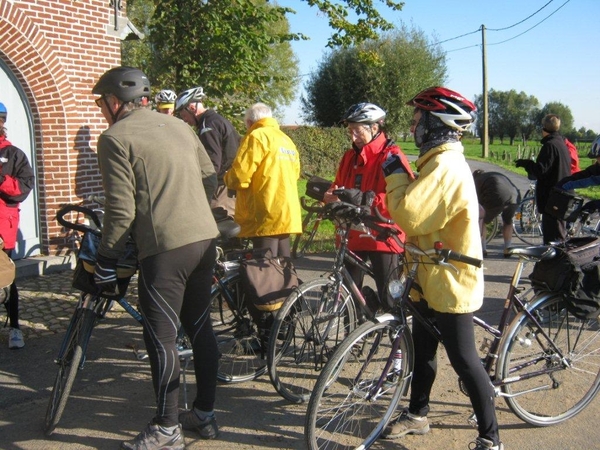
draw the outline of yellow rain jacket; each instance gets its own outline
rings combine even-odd
[[[461,143],[442,144],[430,150],[417,160],[416,164],[419,175],[417,179],[411,182],[406,174],[393,174],[386,177],[386,200],[391,217],[407,233],[407,241],[411,241],[424,250],[433,249],[435,241],[442,241],[444,248],[477,258],[482,258],[482,250],[478,223],[479,211],[477,197],[471,171],[463,155],[463,147]],[[459,274],[450,269],[430,264],[420,265],[418,273],[418,281],[423,290],[423,295],[432,309],[444,313],[465,313],[477,311],[482,306],[484,291],[483,269],[458,262],[451,261],[453,265],[459,269]]]
[[[301,209],[296,185],[300,175],[299,154],[294,144],[288,136],[280,130],[277,121],[273,118],[263,118],[253,124],[244,137],[231,168],[225,175],[224,180],[228,188],[236,191],[236,199],[235,220],[241,227],[240,237],[250,237],[273,236],[283,234],[294,234],[302,232]]]

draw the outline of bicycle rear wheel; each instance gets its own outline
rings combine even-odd
[[[320,225],[322,218],[314,212],[309,211],[303,220],[302,227],[303,232],[295,237],[292,248],[291,255],[294,258],[302,258],[305,254],[306,251],[312,243]]]
[[[237,272],[226,276],[213,285],[211,296],[211,319],[220,354],[218,380],[226,383],[241,382],[254,379],[265,373],[267,369],[266,360],[266,351],[264,343],[264,337],[260,336],[256,325],[246,306],[245,295],[241,286],[240,276]]]
[[[356,310],[351,294],[342,283],[338,290],[334,281],[326,278],[322,278],[303,284],[288,297],[279,311],[270,332],[268,359],[269,376],[273,385],[279,394],[293,403],[301,403],[308,400],[321,370],[335,349],[356,326]]]
[[[499,354],[498,368],[501,380],[514,380],[502,386],[502,391],[508,395],[505,399],[510,409],[525,422],[538,426],[547,426],[562,422],[578,414],[590,403],[600,390],[600,326],[598,318],[584,320],[576,318],[567,309],[564,299],[557,295],[549,295],[532,306],[531,310],[552,341],[548,341],[542,334],[540,329],[523,311],[516,317],[507,331],[506,338]],[[560,350],[566,361],[562,361],[557,351],[553,348],[552,343]]]
[[[536,202],[534,197],[526,197],[520,204],[513,219],[513,227],[517,237],[526,244],[531,245],[543,245],[543,239],[541,221],[541,215],[537,210]]]
[[[66,335],[63,342],[65,342],[64,351],[59,356],[56,362],[58,365],[58,372],[56,376],[46,413],[44,430],[47,436],[51,436],[62,416],[76,376],[79,369],[83,363],[85,351],[93,328],[96,320],[96,313],[92,310],[79,308],[75,311]]]
[[[413,359],[413,348],[408,329],[400,326],[394,319],[381,322],[367,322],[359,327],[345,339],[332,356],[319,377],[309,401],[308,410],[305,423],[305,436],[308,449],[344,449],[367,448],[379,437],[392,417],[402,396],[406,394],[412,373]],[[399,332],[399,347],[403,356],[401,366],[397,373],[391,370],[393,342]]]

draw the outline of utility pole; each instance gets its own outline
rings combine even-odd
[[[486,44],[485,25],[481,25],[482,35],[482,61],[483,83],[483,92],[482,96],[483,112],[483,123],[481,140],[482,142],[482,158],[488,158],[489,154],[489,144],[488,139],[489,121],[488,98],[487,69]]]

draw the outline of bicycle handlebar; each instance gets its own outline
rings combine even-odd
[[[56,219],[60,224],[66,228],[83,232],[90,232],[98,236],[102,236],[99,230],[103,226],[96,212],[89,208],[80,205],[68,204],[59,209],[56,215]],[[65,215],[74,211],[80,213],[91,219],[98,229],[92,228],[91,226],[79,223],[74,223],[65,219]]]
[[[446,261],[451,260],[460,262],[480,268],[483,266],[483,260],[475,258],[447,249],[443,249],[438,251],[438,253],[441,257],[441,261],[445,262]]]

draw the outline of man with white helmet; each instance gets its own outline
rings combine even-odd
[[[218,186],[211,201],[211,208],[222,208],[226,211],[228,216],[233,217],[235,210],[235,198],[228,191],[223,180],[225,173],[229,170],[238,150],[241,138],[230,121],[218,114],[215,110],[206,108],[203,103],[206,96],[202,87],[196,87],[181,92],[176,99],[175,112],[179,117],[191,126],[196,128],[198,136],[206,149],[217,173]]]
[[[434,248],[435,242],[441,241],[445,248],[476,258],[483,258],[479,226],[479,205],[474,182],[460,141],[463,132],[468,130],[474,119],[475,105],[459,93],[443,87],[432,87],[421,92],[407,103],[415,109],[411,129],[420,152],[416,164],[419,175],[415,181],[410,179],[411,169],[397,156],[391,155],[383,166],[387,187],[387,203],[391,216],[407,234],[407,241],[412,241],[425,250]],[[476,450],[504,450],[499,438],[494,399],[494,389],[478,355],[474,337],[473,312],[479,309],[483,302],[484,284],[483,269],[457,262],[458,273],[451,270],[435,269],[428,265],[420,265],[418,273],[418,281],[423,293],[415,299],[416,305],[426,316],[433,316],[442,335],[444,346],[452,366],[464,383],[476,416],[479,435],[469,448]],[[419,321],[413,321],[413,337],[415,344],[415,355],[409,406],[384,430],[383,438],[394,439],[409,434],[425,434],[430,430],[427,418],[431,390],[437,371],[436,355],[439,342]]]
[[[175,92],[167,89],[162,89],[155,97],[155,102],[156,108],[158,112],[163,114],[174,115],[175,103],[177,96]]]

